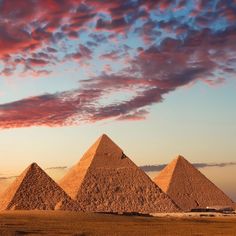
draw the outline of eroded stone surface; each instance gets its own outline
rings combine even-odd
[[[145,213],[154,212],[173,212],[179,210],[171,199],[140,169],[134,164],[110,138],[103,134],[91,147],[84,155],[78,164],[71,168],[71,169],[59,183],[62,188],[87,211],[98,212],[141,212]]]
[[[32,210],[36,209],[41,210],[79,210],[78,204],[75,203],[50,177],[35,163],[33,163],[16,179],[2,195],[0,199],[0,210]]]
[[[154,180],[155,183],[176,202],[178,206],[182,209],[186,211],[191,210],[192,208],[212,206],[232,206],[233,202],[230,198],[208,179],[198,170],[185,159],[181,156],[176,157],[170,164],[165,167]]]

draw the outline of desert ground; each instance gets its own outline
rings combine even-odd
[[[15,235],[99,235],[179,235],[225,235],[236,235],[236,217],[210,214],[204,214],[200,216],[199,214],[161,214],[154,217],[144,216],[126,216],[106,214],[84,213],[73,212],[51,211],[2,211],[0,214],[0,235],[8,236]]]

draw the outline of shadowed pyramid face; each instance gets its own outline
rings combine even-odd
[[[65,209],[72,210],[80,210],[75,202],[44,172],[36,163],[33,163],[15,180],[3,194],[0,203],[0,209],[4,209],[8,210],[12,209],[19,210],[31,210],[35,209],[44,210]]]
[[[65,176],[60,182],[61,187],[87,211],[104,212],[151,212],[178,211],[178,209],[171,199],[166,194],[162,192],[156,184],[152,182],[148,176],[134,164],[112,140],[107,135],[102,135],[89,149],[83,156],[78,164],[71,168]]]
[[[214,206],[218,205],[225,206],[231,206],[233,201],[227,196],[217,187],[199,171],[192,165],[182,156],[178,156],[177,158],[173,160],[170,164],[165,167],[154,180],[157,185],[175,201],[180,208],[186,211],[193,209],[191,208],[201,207]]]

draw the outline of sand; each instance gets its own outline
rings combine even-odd
[[[198,216],[194,217],[181,217],[172,215],[166,216],[151,217],[135,216],[123,216],[104,214],[70,212],[56,211],[4,211],[0,213],[0,235],[8,236],[23,235],[76,235],[85,236],[89,235],[104,236],[109,236],[113,235],[118,236],[122,235],[127,236],[127,235],[136,236],[163,235],[173,236],[177,235],[181,236],[200,235],[214,235],[235,236],[236,228],[236,218],[228,216],[226,217],[221,216],[217,217],[202,217]]]

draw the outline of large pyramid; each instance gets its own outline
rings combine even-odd
[[[85,211],[100,212],[138,212],[142,213],[155,212],[173,212],[179,210],[173,201],[140,169],[133,163],[111,139],[107,135],[102,135],[89,149],[83,156],[79,163],[70,169],[63,179],[59,183],[62,188],[75,200],[82,206]]]
[[[204,207],[211,206],[232,206],[233,201],[208,179],[182,156],[178,156],[177,158],[173,160],[170,164],[165,167],[153,181],[166,193],[171,197],[182,210],[188,211],[194,208]]]
[[[35,163],[33,163],[10,185],[2,195],[0,199],[0,210],[56,210],[80,210],[77,203],[74,202],[46,173]]]

